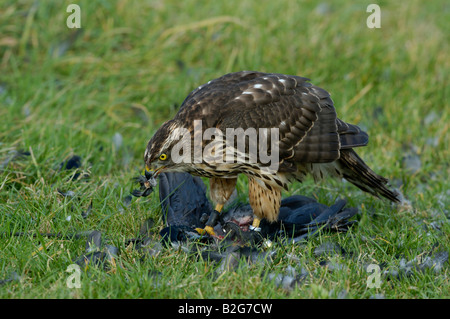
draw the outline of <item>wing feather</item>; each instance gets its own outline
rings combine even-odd
[[[240,128],[244,129],[253,128],[258,132],[258,128],[279,128],[279,149],[280,161],[312,163],[332,162],[340,157],[340,148],[349,148],[367,144],[367,134],[361,131],[357,126],[345,123],[337,118],[335,108],[328,92],[311,84],[307,78],[297,76],[249,71],[228,74],[207,83],[192,91],[184,101],[175,119],[180,121],[188,128],[192,129],[194,120],[202,120],[203,128],[216,127],[224,132],[228,128]]]

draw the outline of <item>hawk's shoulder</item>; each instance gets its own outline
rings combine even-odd
[[[228,102],[236,100],[247,101],[251,101],[257,104],[263,104],[278,101],[281,95],[291,95],[295,94],[294,88],[299,87],[314,87],[313,92],[319,95],[327,94],[327,92],[316,87],[309,83],[309,79],[304,77],[274,73],[267,73],[252,71],[241,71],[227,74],[204,84],[193,90],[185,99],[180,107],[180,111],[184,111],[187,108],[193,107],[196,105],[209,103],[218,104],[217,101],[229,100]]]
[[[254,129],[258,130],[262,128],[270,129],[274,128],[279,129],[279,141],[280,159],[294,158],[295,147],[300,144],[317,121],[322,120],[318,114],[322,113],[325,123],[321,127],[334,132],[333,139],[337,141],[336,115],[332,101],[328,92],[310,83],[308,78],[298,76],[275,73],[267,73],[251,71],[243,71],[228,74],[216,79],[212,80],[192,91],[184,101],[176,117],[188,126],[195,120],[202,120],[204,127],[217,127],[223,130],[230,128]],[[333,144],[333,148],[339,147],[338,142]],[[328,135],[325,140],[329,139]]]
[[[187,119],[194,118],[216,117],[223,114],[239,113],[239,109],[248,111],[255,107],[279,102],[283,97],[292,96],[296,94],[301,94],[300,98],[307,108],[309,105],[314,112],[319,111],[320,107],[316,103],[320,96],[329,93],[312,85],[307,78],[297,76],[274,73],[266,73],[254,71],[241,71],[227,74],[200,86],[191,92],[184,100],[177,115],[178,118],[183,118]],[[293,106],[293,103],[284,104]]]

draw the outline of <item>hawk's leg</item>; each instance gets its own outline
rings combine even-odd
[[[251,230],[256,231],[260,231],[259,225],[262,218],[264,218],[270,222],[274,222],[278,219],[279,211],[281,203],[281,189],[269,185],[260,180],[256,179],[252,177],[249,177],[249,201],[255,215],[252,226],[250,228]]]
[[[218,215],[222,212],[223,207],[230,197],[235,189],[237,178],[218,178],[214,177],[210,179],[210,194],[212,201],[216,204],[215,208],[215,212],[213,212],[204,229],[197,229],[198,232],[202,234],[206,232],[210,235],[215,236],[214,227],[217,223],[218,219]],[[216,211],[218,214],[215,213]]]
[[[281,206],[281,189],[267,185],[261,180],[256,179],[252,177],[249,177],[249,196],[250,204],[253,210],[254,217],[252,226],[249,227],[250,231],[242,231],[238,225],[232,222],[225,223],[225,227],[228,232],[232,234],[232,238],[236,239],[239,241],[253,245],[258,245],[262,243],[265,245],[270,245],[270,241],[266,241],[264,238],[260,228],[260,222],[263,217],[270,222],[276,221],[278,219],[280,204]]]

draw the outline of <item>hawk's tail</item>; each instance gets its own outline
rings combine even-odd
[[[358,155],[353,149],[341,149],[340,154],[340,158],[338,161],[342,176],[347,180],[364,191],[378,197],[382,196],[396,203],[403,203],[402,193],[388,188],[388,180],[372,171]]]

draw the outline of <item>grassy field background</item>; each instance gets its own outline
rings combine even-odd
[[[449,64],[450,6],[447,1],[381,1],[381,29],[369,29],[366,25],[368,1],[126,1],[75,1],[81,7],[81,29],[69,29],[66,25],[68,1],[7,1],[0,2],[0,278],[0,298],[371,298],[448,298],[450,294],[448,261],[441,269],[413,267],[408,275],[391,278],[383,275],[380,288],[368,288],[366,265],[372,263],[386,269],[400,269],[402,260],[422,262],[427,255],[450,250],[449,203],[449,108],[448,104]],[[129,199],[133,177],[141,173],[146,143],[159,126],[174,115],[186,95],[201,84],[226,73],[241,70],[256,70],[305,76],[331,93],[340,118],[360,126],[370,134],[370,145],[358,152],[379,173],[389,178],[411,201],[413,209],[399,211],[388,203],[374,198],[345,183],[327,181],[317,185],[310,181],[292,186],[289,193],[315,196],[321,203],[330,204],[338,197],[347,197],[350,206],[359,207],[358,224],[346,234],[324,233],[305,244],[275,247],[275,260],[261,264],[241,264],[235,270],[217,273],[217,265],[188,255],[174,248],[163,249],[158,255],[141,260],[139,253],[124,244],[127,238],[135,237],[145,218],[154,217],[154,238],[164,226],[161,220],[157,192],[145,199]],[[12,232],[69,232],[97,229],[120,249],[120,255],[107,271],[95,266],[82,273],[80,290],[68,288],[66,268],[85,251],[84,240],[8,236]],[[264,273],[283,274],[292,270],[306,273],[304,280],[292,289],[285,289]],[[317,247],[330,242],[335,243],[352,254],[320,256],[314,253]],[[74,171],[61,169],[61,163],[74,155],[81,156],[80,179],[72,179]],[[240,179],[238,186],[241,200],[246,201],[246,179]],[[92,200],[92,211],[86,219],[82,217]],[[60,192],[69,192],[75,196],[62,196]]]

